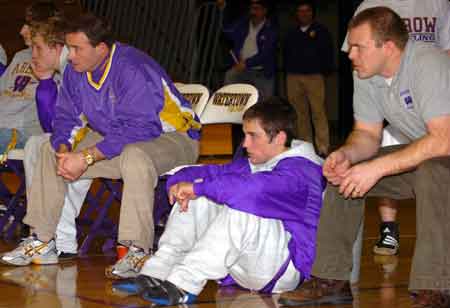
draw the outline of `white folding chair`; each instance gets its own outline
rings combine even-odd
[[[208,102],[210,95],[208,88],[200,84],[184,84],[176,86],[177,90],[189,101],[191,102],[192,108],[195,113],[200,117],[205,107]]]
[[[248,108],[256,103],[258,99],[258,91],[254,86],[246,84],[233,84],[222,87],[213,94],[204,108],[200,116],[200,120],[203,125],[202,130],[202,136],[200,142],[200,157],[211,156],[224,155],[228,156],[233,155],[233,131],[232,124],[241,124],[243,114]]]
[[[209,100],[200,117],[202,124],[223,123],[241,124],[243,114],[246,110],[257,102],[258,98],[258,91],[254,86],[247,84],[230,84],[232,85],[227,85],[217,90]]]

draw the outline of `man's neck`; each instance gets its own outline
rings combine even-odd
[[[311,22],[309,23],[298,23],[299,27],[302,28],[306,28],[311,27],[309,26],[313,23]]]
[[[386,64],[383,70],[380,75],[386,78],[392,78],[399,70],[401,65],[402,57],[404,53],[404,50],[401,50],[397,49],[391,56],[386,63]]]
[[[251,24],[255,27],[259,26],[260,25],[265,22],[266,19],[264,18],[262,19],[251,19]]]

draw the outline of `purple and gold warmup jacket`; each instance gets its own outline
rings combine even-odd
[[[322,203],[322,196],[326,183],[322,174],[321,159],[317,157],[311,144],[295,140],[289,150],[260,165],[252,165],[247,158],[242,158],[225,165],[210,165],[189,167],[182,169],[169,178],[167,184],[167,189],[178,182],[194,182],[194,191],[197,196],[203,196],[219,204],[225,204],[230,208],[255,215],[260,217],[281,220],[285,229],[292,236],[288,245],[291,259],[294,265],[304,278],[308,279],[310,274],[315,257],[316,243],[316,235]]]
[[[75,71],[70,63],[66,66],[62,85],[56,102],[53,132],[51,142],[54,149],[58,149],[60,144],[65,144],[70,148],[78,142],[87,131],[87,123],[95,131],[105,137],[95,146],[109,159],[119,155],[126,144],[152,140],[164,133],[177,131],[186,133],[193,139],[199,139],[201,125],[193,112],[189,102],[177,91],[172,82],[163,69],[145,53],[132,47],[116,42],[111,49],[109,56],[106,60],[104,70],[97,69],[93,72],[80,73]]]

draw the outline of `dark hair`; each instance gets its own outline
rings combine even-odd
[[[381,47],[381,45],[387,41],[391,41],[401,50],[405,49],[409,36],[407,28],[404,22],[399,15],[389,8],[380,6],[367,9],[362,11],[352,18],[348,26],[349,30],[366,23],[370,26],[372,33],[374,39],[377,47]]]
[[[103,42],[110,48],[111,48],[115,40],[112,31],[111,25],[105,19],[101,18],[89,13],[78,16],[78,17],[68,21],[65,27],[65,33],[75,33],[80,32],[85,34],[89,40],[90,44],[94,47]]]
[[[315,1],[311,0],[301,0],[297,1],[296,9],[297,9],[301,6],[309,6],[312,10],[313,18],[315,18],[317,9]]]
[[[62,13],[56,6],[53,1],[36,1],[26,8],[25,16],[26,14],[26,19],[25,23],[36,22],[46,22],[48,18],[55,17],[61,17]]]
[[[287,136],[285,146],[289,147],[293,139],[295,139],[297,134],[296,131],[297,114],[294,108],[287,100],[277,97],[272,97],[250,107],[243,115],[243,120],[250,120],[255,119],[259,120],[262,127],[271,140],[283,130]]]
[[[269,8],[269,4],[267,0],[251,0],[250,2],[250,6],[253,5],[259,5],[267,9]]]

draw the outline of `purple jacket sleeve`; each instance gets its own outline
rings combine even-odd
[[[228,174],[233,172],[236,173],[250,173],[249,165],[246,158],[242,158],[234,161],[230,163],[222,165],[211,165],[197,166],[187,167],[182,169],[173,175],[169,177],[166,186],[167,192],[171,186],[180,182],[193,182],[197,179],[214,178],[220,175]]]
[[[102,141],[97,144],[97,148],[109,159],[119,155],[127,144],[150,140],[159,137],[163,131],[159,117],[159,113],[164,104],[164,92],[162,84],[161,76],[155,72],[150,70],[139,69],[135,66],[128,66],[122,73],[121,76],[115,85],[116,89],[117,99],[114,112],[116,116],[112,121],[110,131],[106,132]]]
[[[195,195],[204,196],[218,203],[227,204],[229,207],[262,217],[267,218],[279,219],[284,221],[295,220],[299,214],[299,209],[305,206],[308,195],[308,183],[303,179],[311,177],[308,174],[315,168],[314,174],[321,178],[320,168],[304,158],[291,158],[280,161],[272,171],[249,174],[230,174],[213,178],[207,178],[201,183],[194,184]]]
[[[57,85],[52,77],[48,79],[42,80],[40,81],[36,91],[36,99],[38,115],[41,126],[46,133],[52,133],[54,115],[55,113],[55,107],[58,91]]]
[[[0,63],[0,76],[2,76],[6,69],[6,66],[4,64]]]
[[[81,110],[79,102],[80,98],[78,92],[72,87],[77,86],[80,80],[71,75],[71,68],[68,66],[65,71],[63,77],[63,83],[61,87],[56,101],[55,110],[55,116],[53,124],[53,132],[50,139],[53,148],[57,151],[61,144],[65,144],[70,150],[71,148],[70,140],[72,131],[76,126],[81,127],[83,124],[80,118]]]

